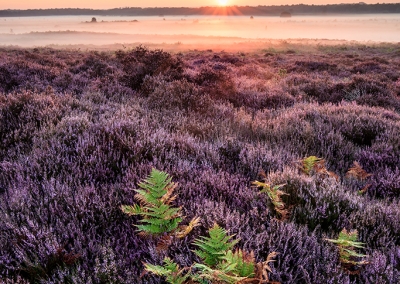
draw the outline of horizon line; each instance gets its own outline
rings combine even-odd
[[[393,5],[400,4],[400,2],[392,3],[394,2],[385,3],[387,2],[367,3],[361,1],[359,2],[350,3],[324,4],[301,4],[303,3],[295,4],[268,5],[252,5],[254,6],[246,5],[232,5],[222,6],[218,5],[208,6],[160,6],[140,7],[136,6],[136,7],[132,6],[108,8],[91,8],[87,7],[83,8],[74,7],[54,8],[41,8],[19,9],[0,9],[0,11],[18,11],[41,10],[52,10],[69,9],[86,10],[84,9],[97,10],[102,10],[107,11],[105,10],[126,9],[155,9],[186,8],[192,9],[209,8],[218,8],[223,9],[235,7],[236,8],[241,7],[245,8],[270,7],[276,7],[307,6],[335,6],[358,5],[366,6],[379,5]]]

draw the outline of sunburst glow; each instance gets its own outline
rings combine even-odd
[[[218,4],[221,6],[226,6],[228,4],[228,0],[218,0]]]

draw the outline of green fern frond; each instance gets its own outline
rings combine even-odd
[[[339,249],[339,255],[341,263],[347,265],[362,265],[368,263],[365,261],[357,261],[357,258],[363,258],[367,257],[366,255],[357,253],[354,248],[364,248],[364,243],[360,242],[357,242],[358,236],[358,232],[355,230],[349,232],[344,228],[339,234],[338,239],[325,239],[332,243],[336,244]]]
[[[161,199],[164,195],[168,193],[168,189],[173,187],[174,189],[175,185],[172,181],[172,179],[167,173],[153,169],[151,170],[150,176],[143,181],[138,184],[141,189],[136,190],[137,193],[151,199],[147,201],[157,200]],[[153,204],[152,202],[149,203]]]
[[[306,158],[305,158],[302,160],[301,161],[302,166],[301,167],[302,172],[306,174],[306,175],[310,175],[312,170],[313,170],[318,163],[324,162],[324,160],[315,156],[310,156]]]
[[[239,240],[232,240],[233,236],[228,236],[226,230],[220,227],[216,224],[209,230],[210,237],[206,237],[202,236],[194,241],[194,243],[199,249],[194,251],[196,255],[200,257],[207,266],[213,267],[224,258],[222,257],[237,244]]]
[[[234,252],[229,250],[222,258],[223,261],[217,265],[217,268],[223,271],[229,269],[227,268],[232,268],[231,273],[236,276],[249,278],[247,277],[253,277],[255,274],[255,261],[254,252],[248,253],[239,249]]]
[[[158,200],[159,199],[154,199],[150,197],[152,196],[148,196],[147,192],[143,190],[136,190],[137,194],[135,194],[134,198],[140,205],[145,206],[151,206],[157,204]]]
[[[172,207],[170,204],[174,199],[173,192],[176,186],[172,181],[168,174],[164,173],[164,172],[153,169],[149,177],[139,184],[140,189],[136,189],[135,199],[141,204],[130,206],[125,205],[121,206],[121,210],[128,215],[140,215],[142,218],[139,225],[135,225],[143,235],[160,235],[164,233],[169,233],[174,231],[178,228],[179,224],[182,220],[181,215],[181,208]]]
[[[186,282],[189,278],[190,277],[190,273],[189,272],[185,273],[185,269],[180,269],[179,265],[172,261],[170,258],[166,257],[164,260],[164,265],[162,266],[149,264],[145,263],[145,269],[146,271],[154,274],[160,276],[165,277],[167,282],[173,284],[182,284]]]
[[[258,192],[261,193],[266,193],[268,196],[276,212],[280,215],[281,219],[285,219],[288,217],[289,213],[281,197],[284,195],[289,195],[279,189],[286,185],[287,184],[283,184],[272,186],[269,184],[264,182],[254,181],[252,184],[256,187],[260,188],[262,189]]]

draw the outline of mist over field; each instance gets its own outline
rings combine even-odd
[[[256,41],[271,39],[318,39],[384,42],[400,42],[400,14],[369,14],[363,15],[307,16],[296,16],[291,18],[269,17],[256,17],[252,19],[247,16],[185,16],[151,17],[129,17],[95,16],[97,23],[89,23],[93,16],[80,16],[16,17],[0,18],[0,42],[4,45],[18,45],[28,47],[55,44],[63,45],[70,44],[89,44],[102,45],[118,43],[147,43],[158,44],[163,43],[198,44],[205,45],[210,44],[243,42],[247,40]]]

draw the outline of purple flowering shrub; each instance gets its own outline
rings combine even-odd
[[[140,46],[132,50],[125,52],[121,50],[117,51],[115,55],[117,60],[122,66],[124,73],[121,80],[125,85],[133,89],[140,89],[141,86],[146,76],[164,75],[171,80],[178,80],[182,78],[183,68],[183,61],[179,58],[161,50],[148,50],[146,47]]]
[[[182,267],[189,266],[198,260],[191,242],[200,235],[205,235],[215,222],[241,240],[236,247],[254,252],[257,261],[263,261],[272,250],[279,253],[271,267],[270,280],[284,283],[398,283],[400,279],[400,160],[399,55],[379,51],[346,49],[331,57],[324,51],[314,54],[300,53],[238,54],[192,51],[177,55],[139,47],[133,50],[113,52],[76,51],[41,48],[30,50],[2,48],[0,54],[0,283],[163,283],[159,277],[151,274],[142,275],[143,263],[160,264],[167,255]],[[137,224],[139,218],[126,216],[119,208],[124,204],[135,204],[134,193],[137,183],[149,174],[152,168],[168,172],[178,184],[174,206],[181,207],[188,220],[198,215],[202,221],[189,236],[172,242],[167,252],[158,253],[156,239],[139,237],[133,224]],[[358,230],[359,241],[364,242],[369,264],[360,267],[359,274],[349,275],[340,265],[338,248],[324,239],[336,239],[343,228]],[[251,186],[252,181],[259,180],[260,169],[266,172],[266,181],[272,185],[284,184],[282,199],[289,212],[287,219],[280,221],[264,193]],[[299,170],[299,160],[312,155],[325,159],[325,167],[336,174],[337,178],[320,174],[307,176]],[[370,176],[361,181],[346,174],[356,160]]]

